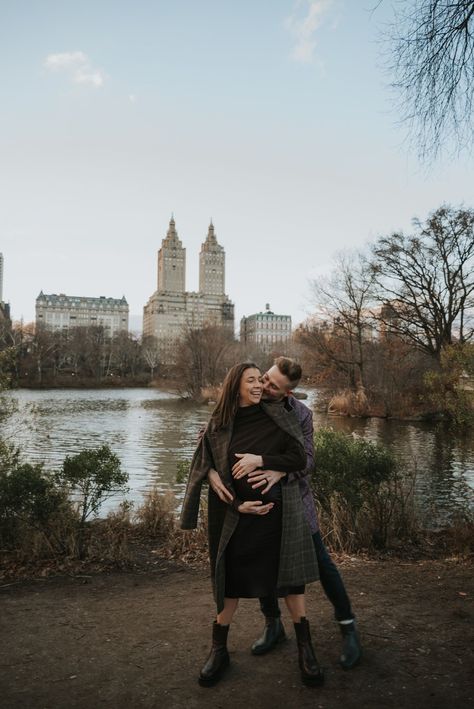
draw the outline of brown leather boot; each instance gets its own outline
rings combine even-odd
[[[227,649],[227,638],[229,629],[229,625],[223,626],[214,621],[212,632],[212,645],[211,650],[200,673],[198,681],[201,686],[206,687],[215,685],[220,679],[223,673],[228,666],[230,661]]]
[[[299,665],[301,672],[301,677],[304,684],[314,686],[324,684],[324,674],[318,663],[314,653],[311,640],[309,623],[305,617],[301,617],[299,623],[294,623],[294,626],[297,640]]]

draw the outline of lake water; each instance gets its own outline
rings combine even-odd
[[[3,434],[20,446],[26,459],[32,462],[43,461],[48,469],[58,469],[66,455],[74,454],[85,448],[107,443],[120,458],[123,468],[129,475],[130,491],[126,498],[139,504],[144,491],[156,486],[160,491],[173,490],[179,500],[183,494],[185,485],[176,483],[177,462],[191,458],[200,426],[209,418],[210,406],[187,403],[166,391],[144,388],[107,390],[20,390],[7,393],[15,402],[17,410],[3,425]],[[456,437],[444,426],[413,422],[386,421],[381,419],[356,419],[333,417],[315,413],[315,426],[328,426],[372,440],[378,440],[394,448],[406,466],[417,466],[417,497],[432,520],[441,520],[463,505],[474,509],[474,437]],[[307,404],[312,408],[318,396],[317,390],[307,390]],[[107,504],[108,509],[118,499]]]

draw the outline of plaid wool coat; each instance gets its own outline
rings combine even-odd
[[[304,514],[298,482],[288,482],[285,477],[282,482],[282,529],[278,581],[278,587],[298,586],[317,580],[319,576],[317,560],[309,526]],[[198,445],[193,457],[181,514],[181,529],[194,529],[197,525],[202,484],[211,468],[219,472],[224,483],[234,494],[232,477],[228,459],[228,450],[232,434],[232,425],[216,430],[210,423]],[[218,613],[222,611],[224,606],[225,580],[225,551],[228,543],[238,524],[239,514],[231,505],[222,502],[209,486],[208,501],[208,520],[209,550],[213,588]],[[278,402],[272,403],[262,402],[262,407],[269,417],[283,430],[303,445],[303,435],[295,411]]]

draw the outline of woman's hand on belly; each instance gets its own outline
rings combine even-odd
[[[261,500],[252,501],[246,501],[239,505],[238,510],[239,513],[244,514],[265,515],[269,513],[274,506],[274,503],[270,502],[271,503],[263,504]]]
[[[271,488],[287,475],[286,473],[278,471],[268,470],[256,470],[248,474],[247,480],[253,489],[265,488],[261,490],[261,494],[264,495],[269,492]]]
[[[233,495],[226,487],[217,471],[211,468],[208,473],[208,480],[209,484],[212,489],[217,495],[222,502],[226,503],[231,504],[233,500]]]

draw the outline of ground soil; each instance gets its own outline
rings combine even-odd
[[[378,561],[346,557],[338,560],[357,614],[365,654],[360,666],[346,673],[338,666],[339,632],[331,617],[331,608],[318,584],[308,587],[308,611],[316,652],[327,676],[324,688],[304,688],[299,677],[293,632],[285,609],[284,622],[290,639],[266,656],[253,657],[248,650],[263,625],[255,600],[242,601],[229,637],[231,668],[215,688],[200,688],[195,679],[208,650],[213,609],[208,572],[205,568],[195,569],[159,560],[146,570],[67,576],[4,584],[0,589],[0,706],[4,709],[39,709],[112,707],[116,709],[140,707],[179,708],[310,708],[321,709],[403,707],[421,709],[474,707],[473,563],[458,560]]]

